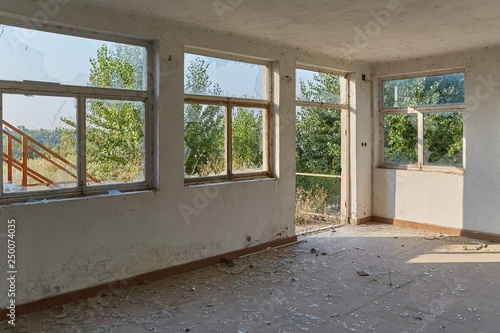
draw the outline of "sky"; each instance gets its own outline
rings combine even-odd
[[[98,49],[105,43],[113,51],[116,47],[116,43],[71,36],[50,33],[0,25],[0,79],[18,81],[27,80],[86,86],[89,81],[89,75],[91,67],[89,59],[96,58]],[[22,125],[31,129],[43,128],[50,129],[64,124],[57,120],[61,117],[72,117],[76,114],[75,107],[75,102],[73,98],[29,96],[21,95],[3,94],[2,110],[4,119],[16,126]],[[203,57],[209,62],[208,73],[212,82],[219,84],[225,96],[238,97],[262,98],[262,66],[208,57]],[[300,77],[305,80],[312,79],[313,72],[301,70],[297,71],[297,88]],[[186,54],[185,59],[185,74],[190,63],[198,55]]]
[[[210,80],[213,84],[217,83],[221,87],[223,96],[234,97],[243,97],[245,96],[249,98],[262,99],[262,66],[248,63],[244,63],[235,61],[197,55],[193,54],[186,54],[184,61],[184,77],[186,82],[186,75],[191,62],[197,58],[201,58],[209,63],[207,70]]]
[[[18,81],[27,80],[36,81],[55,82],[63,84],[87,86],[91,66],[89,59],[97,57],[97,51],[103,44],[107,44],[110,49],[115,49],[115,43],[24,29],[0,25],[0,79]],[[75,117],[75,99],[71,98],[31,96],[4,94],[2,106],[3,119],[17,126],[22,125],[31,129],[43,128],[48,129],[63,125],[59,116],[68,116]]]

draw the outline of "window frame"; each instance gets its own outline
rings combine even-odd
[[[220,106],[224,107],[225,118],[225,128],[224,133],[225,149],[224,153],[225,159],[224,168],[225,174],[221,175],[189,177],[184,176],[184,184],[187,186],[208,183],[270,178],[273,178],[272,171],[271,148],[272,147],[271,130],[271,125],[273,116],[271,111],[273,94],[272,65],[272,61],[242,55],[230,54],[195,47],[185,46],[184,54],[198,55],[204,57],[211,57],[226,60],[246,63],[263,66],[262,78],[263,84],[262,94],[265,99],[261,99],[221,96],[194,94],[188,94],[184,93],[184,101],[183,105],[190,104],[195,104]],[[232,134],[232,115],[235,107],[263,109],[262,120],[263,140],[262,144],[263,150],[263,159],[262,170],[251,172],[233,172],[232,161],[233,163]]]
[[[378,79],[378,110],[380,143],[379,156],[379,167],[386,169],[395,169],[415,171],[433,171],[457,174],[465,174],[465,127],[464,116],[466,109],[466,101],[465,82],[464,85],[464,103],[415,106],[388,108],[384,108],[384,95],[383,85],[384,81],[418,78],[432,76],[451,74],[463,73],[465,80],[466,72],[466,68],[453,68],[455,69],[427,72],[423,72],[386,76],[380,76]],[[458,112],[462,114],[462,166],[431,165],[424,163],[424,149],[425,145],[424,132],[424,114],[445,113],[448,112]],[[410,164],[385,163],[385,137],[384,116],[391,114],[417,114],[417,164]]]
[[[349,115],[349,98],[350,83],[347,77],[349,72],[337,71],[327,68],[319,66],[311,66],[301,63],[296,63],[295,72],[298,70],[304,70],[318,73],[322,73],[331,75],[338,76],[340,80],[345,80],[344,89],[342,89],[342,82],[340,82],[340,99],[339,103],[333,103],[313,101],[299,100],[296,90],[295,93],[295,108],[300,107],[313,107],[339,110],[341,114],[341,120],[345,115]],[[333,178],[337,178],[341,179],[345,173],[341,165],[342,171],[340,175],[329,175]],[[301,176],[314,175],[308,173],[296,172],[296,175],[303,175]],[[345,153],[342,150],[341,156]],[[345,144],[347,148],[348,143],[346,142]],[[343,139],[341,141],[348,141]]]
[[[147,84],[144,90],[121,89],[104,87],[81,86],[30,80],[20,81],[0,80],[0,117],[3,122],[3,94],[12,94],[75,98],[76,102],[76,128],[77,140],[75,150],[77,156],[75,161],[77,178],[75,187],[70,188],[12,192],[4,192],[3,185],[4,181],[3,171],[0,175],[1,186],[0,191],[0,204],[8,204],[30,200],[61,199],[108,193],[140,191],[153,189],[156,181],[154,160],[156,155],[154,145],[156,135],[155,126],[156,121],[154,100],[157,81],[157,74],[155,70],[157,62],[156,53],[157,45],[155,41],[131,38],[84,30],[76,34],[74,30],[61,26],[51,25],[34,31],[47,32],[84,38],[89,38],[99,41],[125,44],[142,47],[146,49],[147,66],[144,74]],[[86,153],[86,103],[87,99],[100,99],[122,101],[136,101],[144,103],[144,180],[126,183],[100,184],[87,184]],[[25,28],[19,25],[8,23],[4,24],[14,27]],[[3,154],[3,144],[1,150]]]

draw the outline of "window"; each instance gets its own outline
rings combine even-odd
[[[423,169],[429,169],[438,167],[463,168],[463,115],[465,99],[465,73],[460,73],[447,74],[417,77],[382,81],[381,118],[384,140],[382,157],[384,166]]]
[[[187,53],[185,54],[184,109],[184,172],[187,183],[206,181],[229,180],[270,176],[270,147],[269,142],[270,120],[270,81],[269,64],[265,62],[245,62]]]
[[[41,198],[77,195],[117,190],[122,191],[145,189],[151,185],[151,177],[150,142],[150,97],[153,89],[148,76],[150,49],[149,43],[134,44],[91,39],[0,25],[0,64],[0,98],[3,146],[2,199],[16,201],[28,196]]]

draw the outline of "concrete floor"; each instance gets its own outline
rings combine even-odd
[[[500,245],[461,238],[455,238],[381,225],[347,226],[302,238],[300,243],[260,253],[149,284],[130,288],[65,306],[24,316],[18,319],[15,329],[0,323],[0,332],[112,332],[117,333],[174,332],[387,332],[500,332]]]

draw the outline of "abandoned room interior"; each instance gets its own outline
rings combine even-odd
[[[500,58],[500,5],[498,1],[361,0],[357,1],[131,0],[0,0],[0,115],[2,119],[2,186],[0,194],[0,269],[1,273],[0,332],[499,332],[500,316]],[[299,234],[305,224],[319,220],[324,227],[315,233]]]

